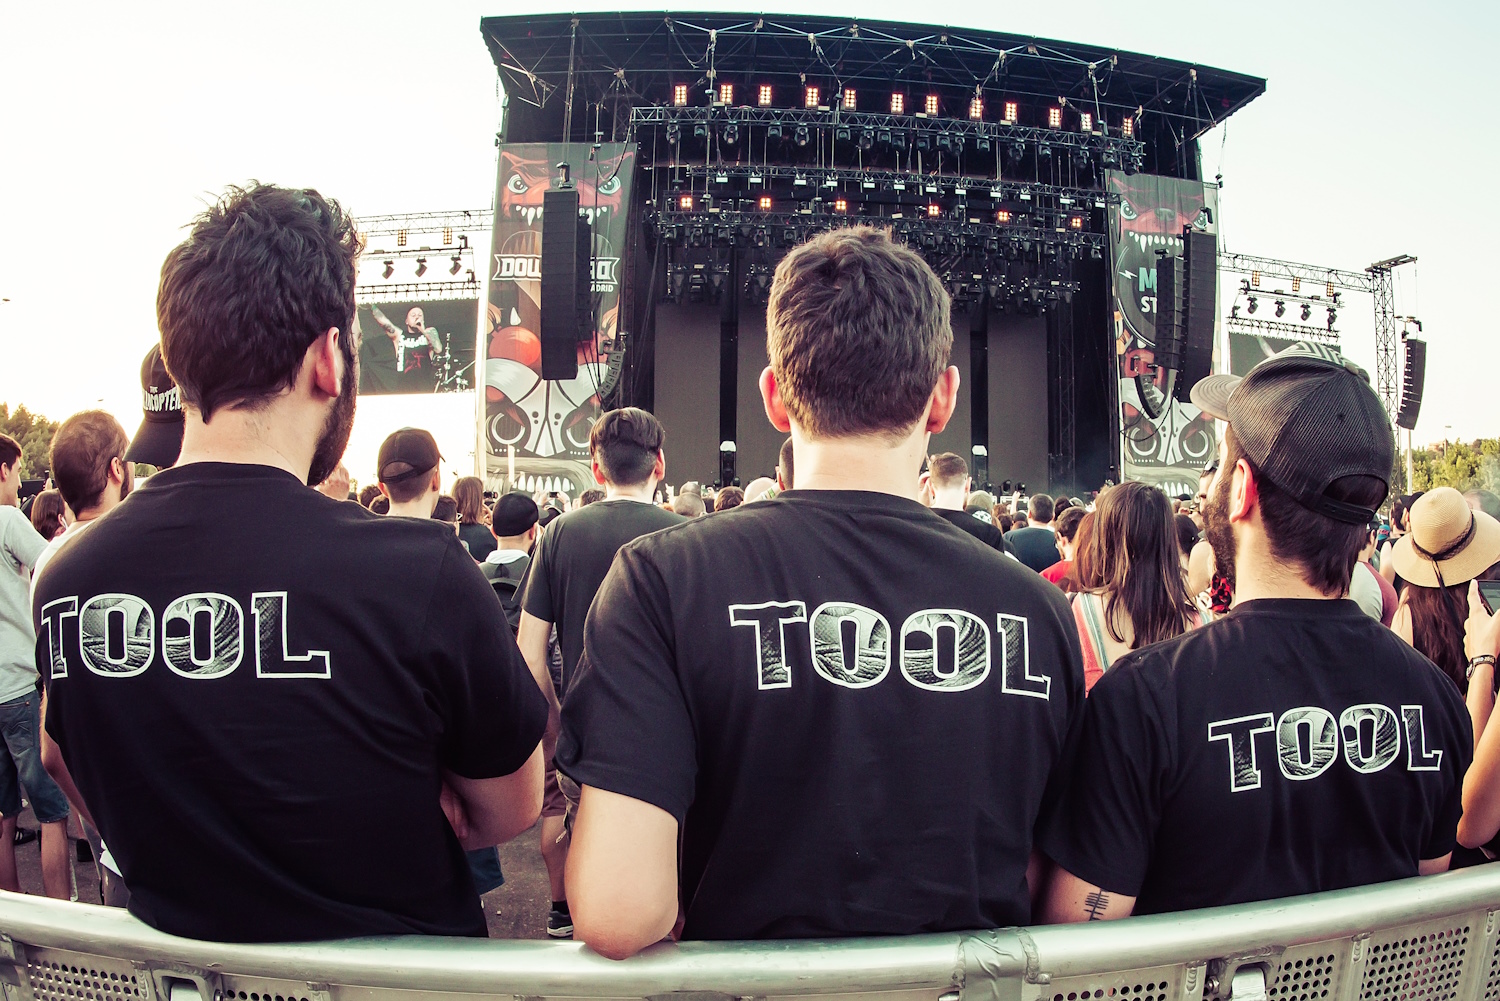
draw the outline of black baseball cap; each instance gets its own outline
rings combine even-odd
[[[443,459],[433,436],[425,430],[413,428],[404,428],[394,432],[385,439],[379,449],[377,461],[378,481],[384,483],[397,483],[430,473]]]
[[[1372,476],[1388,486],[1395,459],[1395,443],[1388,414],[1369,382],[1368,374],[1328,344],[1299,342],[1256,365],[1246,376],[1213,375],[1199,382],[1191,391],[1192,402],[1211,417],[1229,422],[1243,450],[1260,473],[1308,509],[1345,524],[1367,524],[1377,509],[1341,501],[1326,494],[1333,481],[1352,475]]]
[[[510,492],[499,497],[495,503],[491,516],[492,533],[498,537],[519,536],[539,521],[540,512],[533,498],[526,494],[518,492]]]
[[[170,468],[177,462],[183,441],[184,421],[179,389],[163,363],[159,343],[151,347],[142,363],[141,376],[143,399],[143,419],[124,456],[125,461],[143,463],[160,468]]]

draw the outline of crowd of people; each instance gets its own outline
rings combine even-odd
[[[771,289],[761,393],[768,420],[787,437],[773,478],[664,492],[667,446],[660,422],[634,407],[604,412],[589,433],[594,489],[576,497],[489,491],[473,476],[442,492],[442,453],[426,430],[398,429],[379,448],[377,482],[353,495],[343,467],[358,378],[353,284],[361,239],[339,204],[312,191],[259,186],[229,191],[165,260],[157,299],[161,339],[141,370],[146,416],[134,438],[98,410],[69,417],[51,445],[52,490],[18,510],[20,446],[0,435],[0,804],[0,887],[17,890],[12,841],[23,788],[40,824],[46,892],[66,895],[67,823],[77,816],[105,873],[105,900],[172,934],[228,941],[310,940],[392,933],[484,935],[478,895],[500,879],[494,847],[537,825],[552,898],[547,931],[620,959],[662,940],[889,935],[1114,918],[1342,888],[1484,862],[1500,828],[1500,725],[1492,728],[1500,623],[1481,584],[1500,571],[1500,520],[1448,488],[1398,499],[1389,530],[1381,519],[1395,453],[1389,419],[1363,372],[1322,346],[1300,343],[1241,377],[1213,376],[1193,388],[1193,402],[1222,424],[1219,455],[1189,499],[1126,482],[1085,498],[975,492],[962,456],[928,451],[959,403],[947,292],[922,259],[878,230],[856,226],[815,237],[783,258]]]

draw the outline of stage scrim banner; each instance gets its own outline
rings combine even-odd
[[[490,266],[485,342],[483,435],[486,443],[488,481],[509,481],[513,470],[515,487],[526,490],[561,490],[575,497],[593,484],[588,459],[588,434],[600,411],[600,401],[618,378],[622,356],[617,346],[623,256],[636,158],[633,144],[604,143],[590,159],[590,144],[533,143],[501,145]],[[562,180],[557,164],[566,162],[579,193],[581,212],[593,227],[592,283],[596,330],[578,345],[578,376],[570,380],[543,381],[540,372],[540,282],[543,194]]]
[[[429,301],[408,301],[392,300],[361,303],[357,309],[360,334],[360,395],[408,393],[463,392],[474,388],[475,322],[477,295],[469,298]]]
[[[1173,496],[1197,493],[1198,472],[1218,454],[1214,421],[1189,404],[1163,398],[1165,378],[1152,379],[1149,366],[1154,359],[1156,310],[1157,250],[1166,249],[1181,257],[1184,225],[1204,232],[1217,233],[1217,188],[1200,182],[1142,174],[1128,176],[1111,170],[1108,180],[1110,190],[1121,198],[1111,216],[1111,235],[1114,246],[1115,329],[1122,442],[1122,478],[1155,484]]]

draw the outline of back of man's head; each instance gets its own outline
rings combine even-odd
[[[1028,521],[1041,525],[1051,524],[1054,514],[1054,502],[1052,498],[1044,494],[1038,494],[1031,497],[1028,506]]]
[[[993,495],[986,491],[981,490],[972,492],[965,504],[965,510],[972,513],[981,511],[993,517],[996,509],[996,503]]]
[[[886,231],[860,226],[826,232],[789,252],[777,268],[767,310],[767,350],[782,404],[792,422],[809,438],[829,438],[878,435],[894,441],[905,438],[925,411],[934,388],[949,363],[952,341],[949,297],[940,280],[916,253],[893,241]]]
[[[14,468],[18,463],[23,451],[19,442],[10,435],[0,432],[0,467]]]
[[[255,183],[246,188],[230,188],[226,196],[198,217],[187,240],[170,252],[162,268],[157,304],[163,358],[185,404],[197,409],[205,423],[222,407],[260,407],[293,383],[310,346],[331,328],[337,328],[348,378],[353,378],[354,282],[362,241],[338,203],[311,190],[296,190]]]
[[[442,456],[432,435],[423,429],[404,428],[390,434],[381,444],[377,458],[377,474],[379,483],[394,505],[412,503],[428,494],[440,492],[439,466]]]
[[[684,491],[676,496],[672,504],[672,512],[685,517],[694,518],[704,516],[706,509],[705,504],[700,494],[692,491]]]
[[[944,491],[960,489],[964,486],[968,476],[968,469],[966,461],[956,453],[946,452],[932,457],[929,462],[929,471],[932,484],[935,490]]]
[[[53,479],[69,508],[77,515],[98,507],[109,484],[111,470],[117,460],[120,464],[119,474],[123,480],[126,476],[123,458],[129,444],[125,430],[113,416],[103,411],[93,410],[74,414],[62,423],[53,438],[49,461]]]
[[[607,483],[619,487],[634,487],[642,485],[650,479],[662,449],[665,435],[661,424],[652,414],[639,408],[629,407],[609,411],[600,416],[591,429],[589,443],[591,457],[598,465]]]
[[[1087,513],[1080,507],[1070,506],[1057,516],[1055,527],[1058,537],[1063,540],[1071,542],[1075,538],[1079,525]]]

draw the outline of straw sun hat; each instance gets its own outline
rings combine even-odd
[[[1392,561],[1399,576],[1411,584],[1424,587],[1452,586],[1473,580],[1500,559],[1500,522],[1485,513],[1471,510],[1461,494],[1453,488],[1443,487],[1426,492],[1410,509],[1410,532],[1396,543],[1392,552]]]

